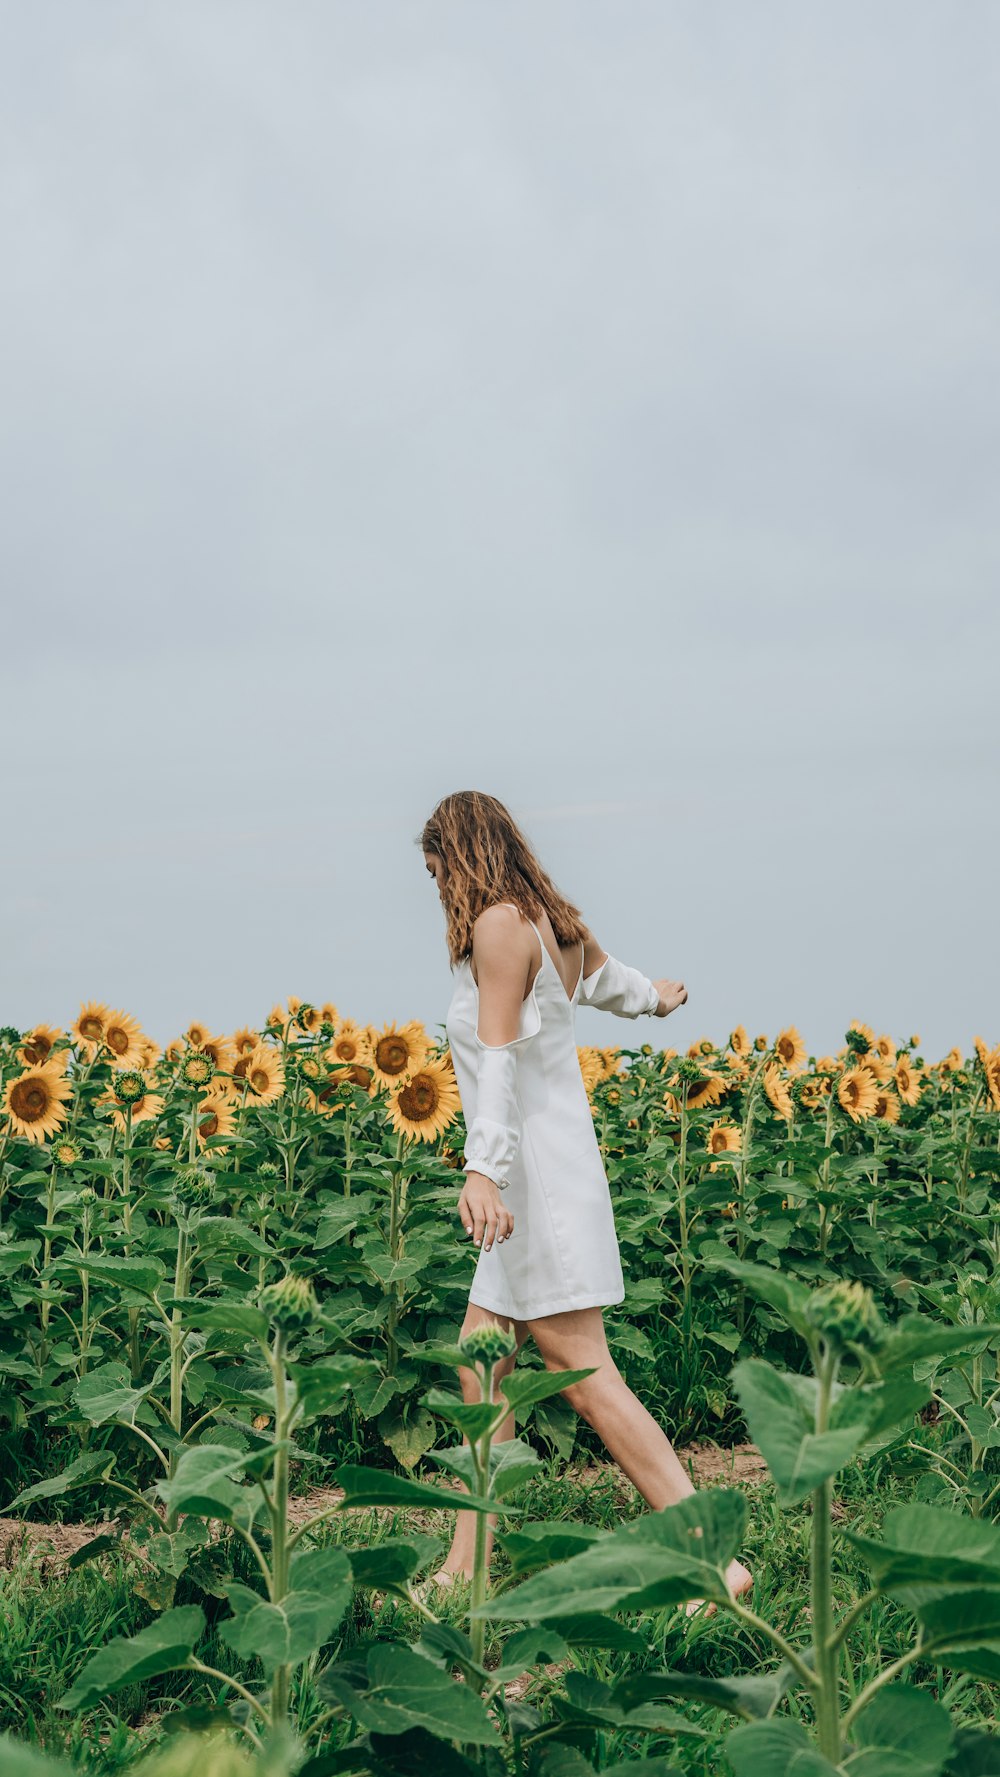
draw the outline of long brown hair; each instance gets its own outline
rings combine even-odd
[[[424,851],[441,858],[446,868],[441,893],[447,921],[447,941],[452,967],[471,954],[473,924],[485,907],[512,900],[530,920],[546,911],[560,947],[584,939],[589,935],[578,908],[561,894],[540,863],[529,842],[503,803],[483,792],[463,791],[444,796],[427,820],[417,841]]]

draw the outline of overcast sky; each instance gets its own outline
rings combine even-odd
[[[69,1022],[85,996],[127,1008],[162,1043],[197,1016],[219,1032],[259,1020],[289,991],[367,1021],[443,1021],[452,989],[440,903],[414,838],[442,794],[477,787],[504,800],[605,948],[648,974],[683,978],[690,1003],[665,1023],[579,1012],[578,1041],[673,1044],[796,1023],[814,1054],[837,1048],[852,1017],[939,1054],[1000,1038],[998,771],[999,12],[994,4],[705,0],[377,0],[132,0],[0,4],[0,292],[4,774],[0,1023]]]

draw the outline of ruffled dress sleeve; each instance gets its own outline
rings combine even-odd
[[[494,1046],[484,1044],[476,1032],[476,1042],[479,1053],[477,1083],[476,1113],[467,1134],[463,1172],[476,1171],[490,1178],[502,1190],[506,1188],[521,1138],[521,1113],[517,1095],[516,1046],[518,1039],[509,1044]]]
[[[600,967],[582,980],[579,1003],[610,1012],[622,1017],[633,1019],[643,1014],[656,1014],[659,1004],[659,993],[652,981],[638,970],[624,964],[608,955]]]

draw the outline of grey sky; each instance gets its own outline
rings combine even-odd
[[[684,978],[690,1004],[663,1024],[579,1013],[579,1041],[673,1044],[796,1023],[813,1053],[837,1047],[852,1016],[939,1053],[1000,1037],[997,678],[998,64],[1000,17],[992,4],[623,3],[190,0],[8,3],[0,64],[4,781],[0,1021],[66,1023],[90,995],[128,1008],[161,1043],[197,1015],[219,1031],[262,1019],[276,997],[330,998],[358,1020],[443,1019],[451,990],[440,903],[413,839],[442,793],[477,786],[505,800],[607,949],[650,974]]]

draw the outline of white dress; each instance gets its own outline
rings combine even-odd
[[[660,999],[649,978],[610,957],[584,980],[582,944],[578,982],[570,998],[534,921],[529,921],[539,941],[542,959],[529,994],[521,1005],[519,1035],[504,1045],[484,1045],[478,1033],[479,994],[468,957],[461,962],[445,1025],[467,1128],[464,1168],[491,1177],[505,1192],[504,1202],[514,1216],[513,1234],[479,1254],[470,1292],[470,1302],[496,1314],[524,1321],[568,1310],[617,1304],[624,1300],[624,1285],[609,1187],[577,1053],[574,1009],[581,1001],[630,1018],[656,1011]]]

